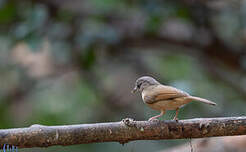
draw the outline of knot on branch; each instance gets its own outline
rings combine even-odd
[[[127,126],[130,127],[136,127],[136,121],[135,123],[134,119],[130,118],[126,118],[121,121]]]

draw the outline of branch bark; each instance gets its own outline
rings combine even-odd
[[[7,144],[16,146],[20,148],[42,147],[46,147],[56,145],[65,145],[83,144],[101,142],[119,142],[122,144],[135,140],[152,140],[171,139],[194,138],[198,138],[218,136],[246,135],[246,117],[228,117],[226,118],[203,118],[175,121],[166,120],[164,121],[134,121],[129,119],[119,122],[102,123],[92,124],[71,125],[57,126],[53,126],[33,125],[28,128],[4,129],[0,130],[0,146],[3,146],[3,144]]]

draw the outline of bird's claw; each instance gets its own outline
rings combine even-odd
[[[179,121],[178,118],[174,118],[173,121],[174,119],[177,123]]]

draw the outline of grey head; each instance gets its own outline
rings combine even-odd
[[[134,89],[131,91],[134,93],[138,91],[141,92],[146,88],[152,85],[156,85],[160,84],[158,81],[153,78],[149,76],[144,76],[142,77],[141,77],[136,80]]]

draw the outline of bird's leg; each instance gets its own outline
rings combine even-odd
[[[149,118],[148,121],[150,121],[155,120],[155,119],[160,117],[165,114],[165,111],[162,110],[160,114],[156,116]]]
[[[176,114],[173,120],[179,121],[178,120],[178,118],[179,108],[176,109]]]

